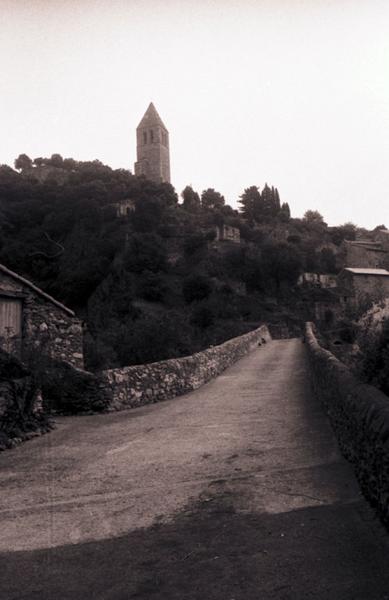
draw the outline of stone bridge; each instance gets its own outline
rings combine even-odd
[[[255,349],[198,389],[180,397],[126,411],[94,416],[59,418],[57,430],[0,455],[0,599],[5,600],[27,599],[162,600],[380,600],[389,599],[388,543],[385,532],[361,494],[350,464],[341,456],[337,442],[322,405],[311,386],[310,371],[313,367],[316,391],[326,386],[337,368],[330,357],[322,356],[309,330],[307,344],[298,339],[272,341]],[[345,429],[339,412],[332,411],[338,432]],[[332,361],[328,371],[322,367],[327,360]],[[331,413],[328,392],[325,404]]]

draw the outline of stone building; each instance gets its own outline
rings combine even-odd
[[[367,307],[371,302],[375,302],[383,299],[389,297],[389,271],[384,269],[364,268],[344,268],[338,276],[338,292],[343,306],[353,309],[361,307]]]
[[[235,227],[227,225],[220,226],[216,226],[215,230],[216,234],[215,241],[226,241],[233,242],[239,244],[240,242],[240,230]]]
[[[136,207],[135,202],[132,198],[126,198],[128,199],[123,199],[117,202],[106,205],[102,208],[103,213],[113,215],[117,218],[126,218],[130,216],[134,212]]]
[[[135,175],[143,175],[149,179],[157,183],[166,182],[170,183],[169,133],[152,103],[151,102],[146,112],[138,126],[136,131],[137,143],[137,161],[135,164]]]
[[[312,285],[321,288],[336,288],[337,284],[336,276],[331,274],[322,274],[310,272],[304,272],[299,276],[297,284],[300,286],[307,285]]]
[[[0,264],[0,345],[4,350],[25,360],[32,356],[45,355],[54,359],[67,361],[77,368],[83,368],[82,322],[75,318],[74,312],[47,294],[29,281]]]

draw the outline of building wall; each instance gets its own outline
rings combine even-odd
[[[157,183],[166,182],[170,182],[169,132],[159,125],[144,127],[138,127],[137,132],[137,161],[135,164],[135,175],[143,175]]]
[[[370,299],[378,300],[389,296],[389,277],[381,276],[358,275],[353,277],[354,281],[354,286],[356,298],[359,300],[363,299],[368,296]]]
[[[9,336],[1,336],[0,344],[5,350],[26,358],[30,352],[36,355],[38,353],[45,354],[54,359],[67,361],[77,368],[83,368],[82,326],[80,321],[58,306],[36,293],[28,286],[5,274],[0,271],[0,303],[2,299],[6,301],[13,298],[21,303],[22,327],[20,339],[14,339],[11,331]]]
[[[236,243],[240,243],[240,231],[238,228],[227,225],[219,226],[215,228],[216,230],[216,241],[230,241]]]
[[[310,284],[318,287],[327,288],[335,288],[337,284],[336,277],[335,275],[314,273],[305,272],[300,275],[298,279],[298,285]]]
[[[361,306],[372,301],[378,301],[389,296],[389,276],[363,275],[355,275],[346,272],[339,275],[338,279],[340,294],[345,302],[352,306]]]

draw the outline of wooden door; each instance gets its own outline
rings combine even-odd
[[[21,349],[22,329],[22,301],[16,298],[0,297],[0,347],[7,352],[14,354],[20,354]]]

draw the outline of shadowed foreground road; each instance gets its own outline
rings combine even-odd
[[[108,415],[59,419],[57,431],[0,455],[0,599],[125,600],[133,598],[156,600],[389,600],[389,546],[385,533],[360,495],[349,466],[341,458],[329,424],[309,386],[305,349],[299,340],[274,341],[241,360],[214,381],[181,398],[130,411]]]

